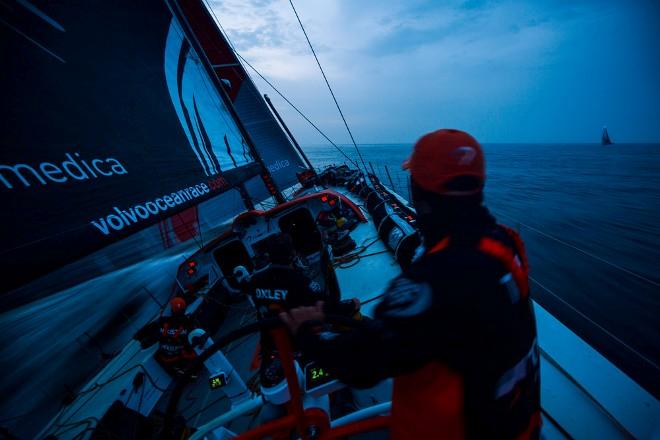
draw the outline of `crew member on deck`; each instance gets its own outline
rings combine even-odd
[[[188,340],[188,335],[196,326],[192,319],[185,314],[187,305],[184,299],[180,297],[174,297],[170,302],[171,316],[162,316],[159,321],[159,347],[156,357],[161,364],[169,370],[173,371],[180,369],[185,368],[188,364],[196,355]]]
[[[325,299],[325,295],[318,283],[310,279],[294,268],[295,251],[292,244],[291,238],[288,234],[282,233],[270,239],[267,249],[267,253],[269,264],[262,269],[257,271],[251,276],[247,285],[247,291],[252,299],[260,318],[272,317],[283,311],[296,307],[307,305],[313,305],[317,301]],[[261,339],[262,352],[274,349],[269,332],[263,332]]]
[[[271,239],[267,251],[270,264],[253,274],[247,284],[247,290],[254,303],[260,318],[264,318],[276,316],[281,312],[302,306],[311,306],[320,301],[325,301],[327,307],[334,313],[346,316],[353,316],[359,312],[359,304],[358,300],[336,301],[329,301],[326,293],[318,282],[310,279],[297,269],[294,263],[296,254],[292,244],[291,238],[288,234],[282,233]],[[263,332],[261,342],[262,352],[274,349],[269,332]]]
[[[369,387],[387,377],[394,377],[390,435],[393,439],[538,438],[541,424],[539,393],[539,359],[534,318],[528,283],[528,267],[523,244],[517,233],[497,223],[483,204],[485,169],[482,148],[473,137],[463,131],[443,129],[425,135],[416,143],[411,158],[404,165],[411,173],[412,199],[418,215],[417,220],[426,250],[406,272],[393,280],[375,311],[375,319],[352,331],[333,335],[319,332],[314,322],[325,319],[322,304],[294,309],[280,315],[295,335],[297,344],[307,356],[317,360],[350,386]]]

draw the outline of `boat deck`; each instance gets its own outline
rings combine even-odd
[[[660,406],[656,400],[540,306],[536,305],[539,343],[542,353],[541,364],[542,402],[544,422],[543,433],[545,438],[651,438],[658,433],[656,424],[660,413]],[[137,411],[148,414],[153,410],[164,411],[171,387],[172,380],[153,359],[156,346],[143,350],[136,341],[131,341],[79,394],[75,401],[60,413],[43,434],[56,434],[60,438],[84,438],[83,431],[91,432],[111,404],[118,399]],[[378,236],[375,225],[371,221],[359,224],[350,234],[357,246],[365,246],[359,259],[335,267],[342,298],[358,298],[364,303],[363,314],[372,315],[377,298],[401,269]],[[204,369],[196,382],[187,388],[179,405],[180,412],[191,426],[201,426],[229,410],[230,402],[222,390],[209,390],[207,373]],[[246,384],[254,384],[255,371],[250,369],[259,336],[255,334],[237,341],[223,351]],[[254,310],[247,299],[230,305],[229,312],[214,338],[255,320]],[[259,411],[254,409],[225,426],[237,433],[258,422]],[[133,393],[133,381],[137,372],[146,372],[150,387]],[[334,189],[360,205],[363,201],[342,187]],[[365,208],[361,208],[367,218],[372,219]],[[380,399],[386,399],[381,389],[378,394]]]

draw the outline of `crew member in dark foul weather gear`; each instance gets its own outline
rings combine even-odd
[[[532,439],[540,436],[539,358],[534,315],[529,294],[527,261],[522,241],[515,231],[498,224],[483,204],[485,173],[482,149],[473,137],[463,131],[443,129],[425,135],[417,142],[406,166],[411,172],[412,197],[426,251],[401,275],[392,281],[375,311],[373,320],[358,329],[343,333],[319,332],[313,321],[323,320],[324,313],[320,303],[313,307],[301,307],[280,315],[295,335],[298,346],[307,356],[317,360],[350,386],[368,387],[387,377],[394,377],[390,434],[393,439],[436,439],[489,438]]]
[[[329,301],[326,293],[319,283],[309,278],[296,268],[295,261],[296,254],[292,244],[291,238],[288,234],[282,233],[271,239],[267,248],[268,259],[270,263],[264,268],[254,273],[247,284],[247,291],[252,299],[260,318],[266,318],[276,316],[280,313],[296,307],[313,305],[319,301],[325,301],[330,309],[335,313],[351,316],[359,311],[359,301]],[[270,332],[264,331],[261,335],[260,345],[262,358],[270,355],[275,348]]]
[[[159,321],[159,348],[156,355],[157,359],[162,365],[171,370],[185,368],[188,364],[196,355],[188,340],[188,335],[196,326],[192,319],[185,314],[187,305],[184,299],[180,297],[173,297],[170,302],[170,307],[171,315],[167,316],[162,316]]]
[[[250,278],[248,286],[248,292],[254,303],[260,318],[276,316],[281,311],[304,305],[313,305],[316,301],[325,299],[320,284],[308,278],[294,267],[295,252],[289,235],[282,233],[270,239],[267,249],[267,253],[269,264],[261,270],[257,270]]]

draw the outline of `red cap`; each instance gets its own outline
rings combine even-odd
[[[186,308],[186,303],[184,299],[180,297],[175,297],[170,300],[170,304],[171,308],[173,314],[177,314],[185,310]]]
[[[412,180],[424,190],[440,194],[459,196],[479,193],[483,189],[485,178],[485,165],[483,152],[479,143],[472,136],[465,132],[453,129],[441,129],[425,135],[419,139],[413,148],[413,152],[410,158],[403,163],[402,168],[410,170]],[[464,190],[447,188],[446,184],[460,176],[472,176],[478,178],[479,186],[475,189]]]

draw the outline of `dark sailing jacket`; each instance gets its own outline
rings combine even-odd
[[[261,318],[276,316],[279,312],[301,306],[313,305],[317,301],[324,299],[324,294],[319,284],[291,267],[285,265],[271,264],[253,274],[248,284],[247,290],[253,301]]]
[[[285,265],[271,264],[253,274],[247,286],[247,292],[251,297],[260,318],[276,317],[280,312],[297,307],[314,305],[317,301],[326,299],[319,284],[291,267]],[[262,332],[261,339],[261,348],[267,351],[275,348],[269,332]]]
[[[539,362],[534,314],[527,284],[527,263],[522,242],[515,232],[484,219],[482,230],[470,237],[446,237],[392,282],[376,309],[374,319],[359,329],[346,333],[317,333],[311,325],[304,324],[298,334],[297,343],[307,356],[314,358],[331,370],[345,383],[358,387],[369,387],[388,377],[394,377],[391,435],[395,439],[430,438],[536,438],[540,427]]]

